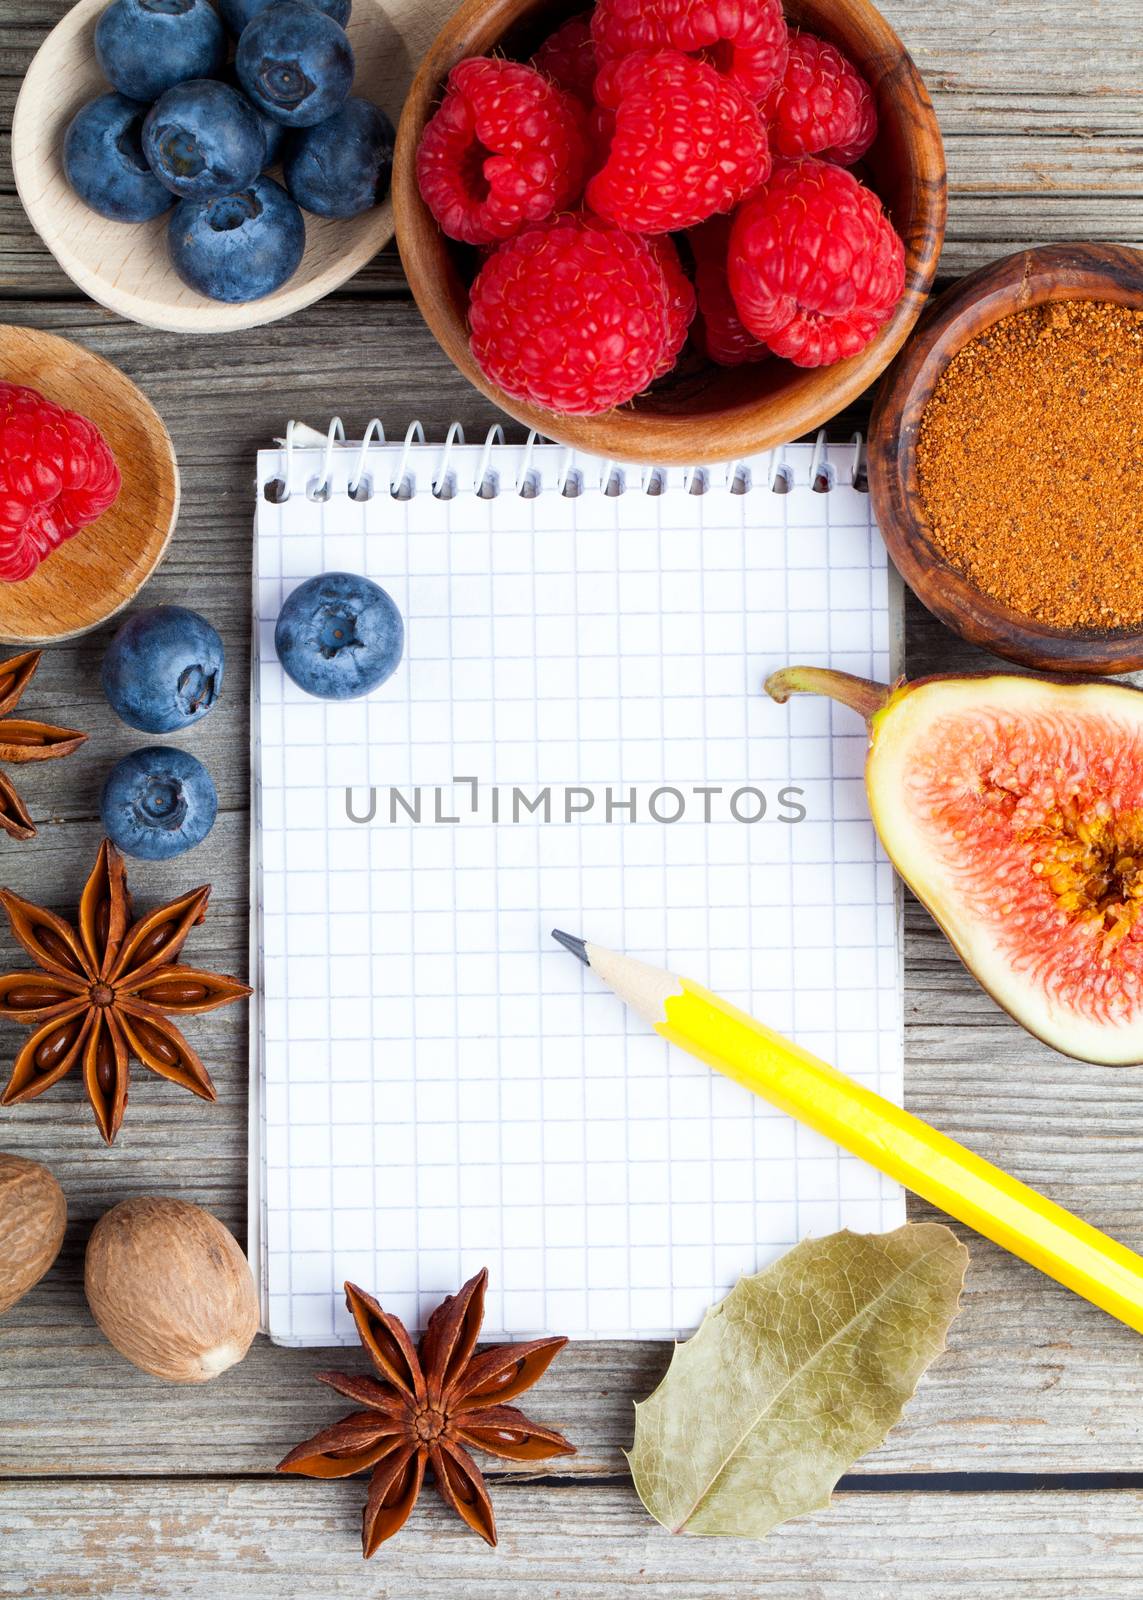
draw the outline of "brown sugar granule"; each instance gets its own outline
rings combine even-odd
[[[973,339],[950,360],[921,416],[916,457],[922,505],[931,537],[948,562],[981,591],[1026,616],[1057,627],[1111,630],[1143,627],[1143,311],[1101,302],[1067,300],[1008,315]]]

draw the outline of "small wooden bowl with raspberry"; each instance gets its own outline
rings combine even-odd
[[[173,444],[161,418],[139,388],[108,361],[72,341],[38,329],[0,323],[0,617],[0,645],[50,643],[87,633],[130,604],[162,560],[174,530],[180,501],[180,480]]]
[[[518,421],[554,440],[612,459],[670,464],[730,460],[774,447],[822,426],[872,385],[905,342],[934,280],[946,220],[946,171],[939,128],[921,77],[900,40],[868,0],[751,0],[734,9],[740,34],[724,40],[701,36],[713,12],[688,0],[662,0],[644,16],[620,0],[561,0],[466,0],[429,49],[407,99],[398,132],[393,181],[397,237],[406,274],[426,321],[449,357],[473,384]],[[805,215],[814,227],[791,233],[791,218]]]

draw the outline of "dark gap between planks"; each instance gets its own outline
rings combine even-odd
[[[1086,1472],[1058,1473],[980,1472],[976,1473],[904,1473],[843,1476],[834,1487],[835,1494],[1005,1494],[1143,1491],[1143,1472]],[[109,1473],[53,1474],[0,1472],[0,1484],[52,1483],[71,1486],[80,1483],[139,1485],[161,1481],[208,1484],[280,1482],[275,1472]],[[495,1473],[489,1480],[498,1495],[517,1487],[584,1491],[598,1488],[632,1486],[628,1474],[560,1475]]]

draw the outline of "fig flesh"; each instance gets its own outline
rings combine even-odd
[[[779,703],[799,692],[823,693],[864,715],[870,732],[865,778],[872,819],[893,866],[934,917],[979,983],[1027,1030],[1062,1053],[1096,1064],[1119,1065],[1143,1062],[1143,692],[1108,681],[1072,682],[1003,674],[922,679],[889,687],[823,669],[792,666],[770,676],[765,689]]]

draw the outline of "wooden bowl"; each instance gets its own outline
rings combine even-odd
[[[99,427],[120,468],[123,483],[117,501],[104,515],[62,544],[25,581],[0,584],[0,642],[25,644],[53,642],[87,632],[129,604],[152,574],[168,546],[179,508],[179,477],[173,446],[163,422],[141,391],[111,363],[68,340],[26,327],[0,325],[0,373],[6,381],[31,386],[62,406],[80,412]]]
[[[892,318],[863,352],[832,367],[808,371],[779,360],[730,370],[704,362],[659,384],[629,405],[595,417],[565,417],[507,396],[483,376],[468,350],[467,289],[460,250],[444,237],[420,197],[415,178],[415,151],[450,69],[464,57],[498,51],[523,59],[566,17],[584,9],[580,0],[467,0],[435,39],[413,83],[399,127],[393,181],[398,243],[408,280],[428,325],[457,367],[476,387],[519,421],[562,443],[619,460],[681,463],[732,459],[789,441],[832,418],[876,379],[901,346],[917,318],[936,271],[946,217],[946,174],[939,128],[921,77],[894,31],[867,0],[787,0],[790,21],[831,39],[849,55],[874,88],[880,121],[879,135],[863,166],[906,244],[906,290]]]
[[[1008,314],[1053,301],[1087,299],[1143,308],[1143,252],[1113,245],[1079,243],[1058,245],[1018,252],[965,276],[933,303],[879,391],[870,427],[868,469],[872,504],[891,558],[909,587],[933,614],[960,636],[999,655],[1039,670],[1063,669],[1099,673],[1119,673],[1143,669],[1143,631],[1069,630],[1042,624],[991,599],[945,562],[930,536],[921,501],[916,466],[916,444],[921,417],[936,384],[951,359],[970,339]]]
[[[89,210],[68,185],[62,167],[62,141],[69,122],[81,105],[108,90],[93,53],[94,26],[108,0],[79,0],[46,38],[27,72],[16,103],[12,128],[12,160],[18,194],[36,231],[69,277],[94,300],[123,316],[152,327],[179,332],[219,332],[262,325],[292,313],[332,292],[363,267],[393,236],[392,206],[389,202],[353,219],[338,221],[305,214],[306,250],[298,270],[280,289],[261,299],[235,306],[212,300],[187,287],[170,266],[167,249],[167,215],[139,225],[110,221]],[[418,59],[449,10],[449,0],[355,0],[348,31],[356,56],[355,93],[376,101],[396,123]]]

